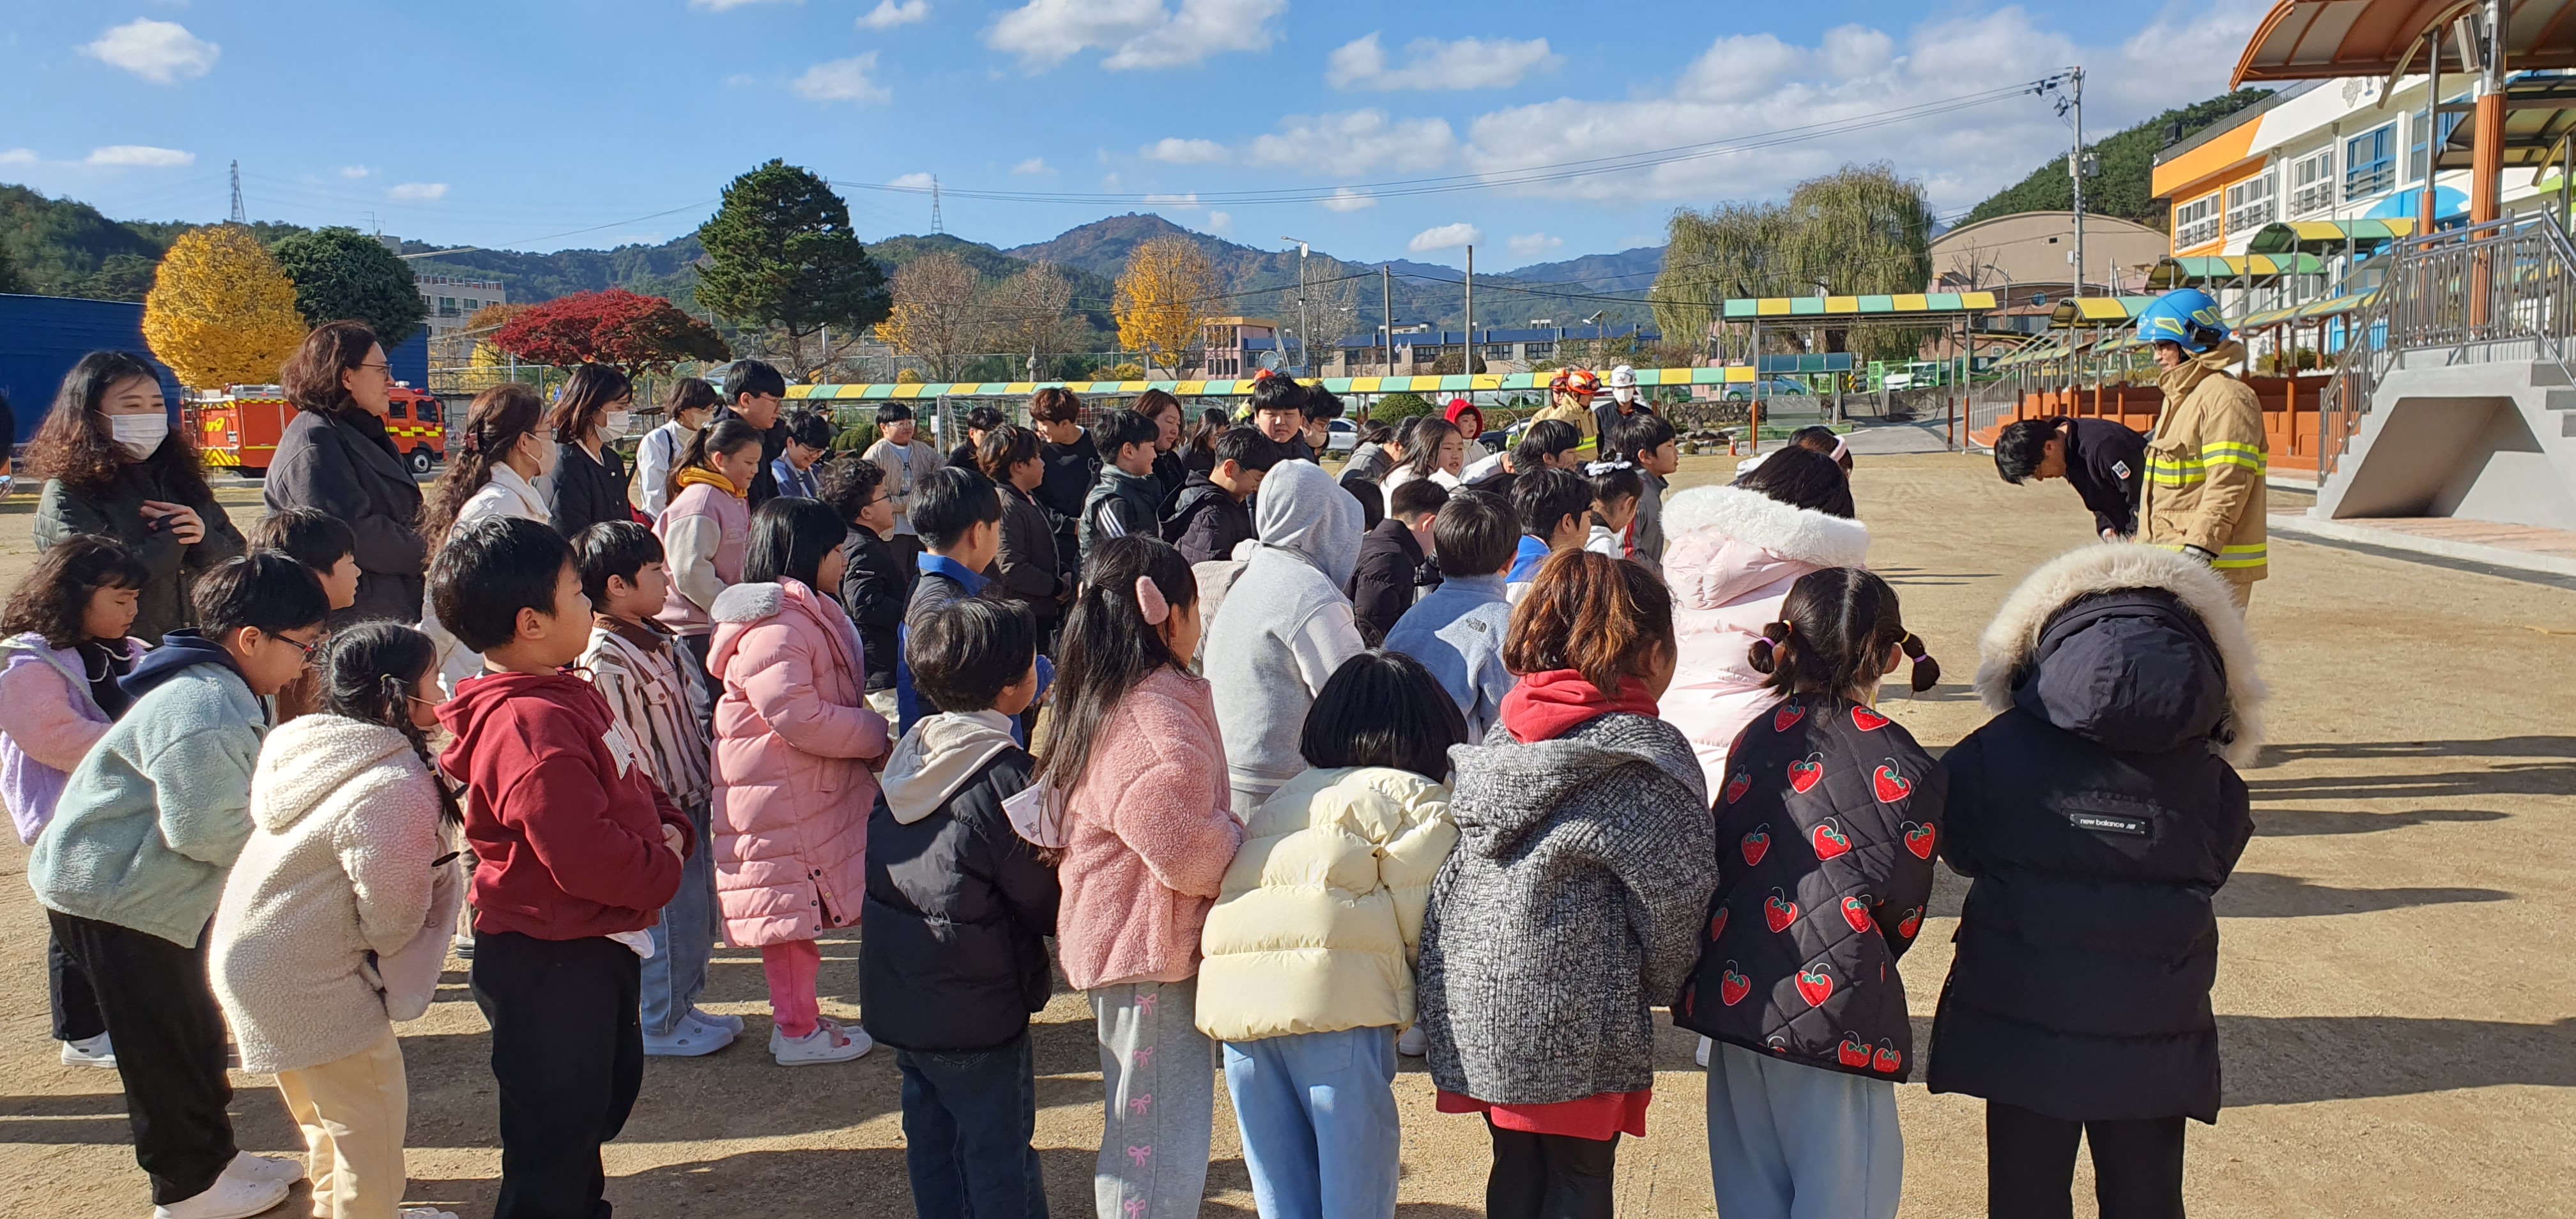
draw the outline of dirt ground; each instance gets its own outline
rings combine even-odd
[[[2258,834],[2219,902],[2225,942],[2217,987],[2228,1104],[2217,1126],[2190,1128],[2188,1199],[2200,1215],[2413,1216],[2440,1214],[2576,1215],[2576,922],[2576,736],[2550,714],[2576,685],[2576,592],[2277,539],[2251,616],[2273,692],[2264,764],[2250,773]],[[887,1050],[852,1064],[786,1071],[766,1057],[767,1012],[756,954],[722,951],[707,1006],[749,1019],[743,1043],[705,1059],[652,1060],[635,1117],[608,1151],[609,1197],[622,1215],[906,1215],[897,1075]],[[1885,707],[1937,751],[1983,720],[1969,689],[1978,631],[2010,586],[2039,561],[2088,539],[2089,518],[2066,487],[2001,485],[1986,459],[1933,454],[1864,458],[1855,482],[1877,569],[1899,585],[1909,619],[1949,670],[1938,689]],[[24,849],[0,850],[0,1214],[31,1217],[142,1214],[147,1203],[113,1074],[57,1065],[45,1015],[42,918],[18,883]],[[412,1090],[410,1199],[488,1215],[499,1165],[483,1026],[458,971],[449,973],[432,1013],[403,1030]],[[1087,1006],[1060,992],[1037,1024],[1041,1147],[1054,1214],[1087,1214],[1100,1085]],[[1620,1149],[1621,1212],[1662,1218],[1712,1214],[1693,1039],[1667,1031],[1649,1137]],[[1909,1159],[1903,1214],[1928,1218],[1982,1213],[1981,1105],[1913,1085],[1899,1091]],[[1402,1213],[1423,1218],[1481,1212],[1487,1144],[1474,1118],[1435,1115],[1420,1060],[1408,1060],[1398,1086],[1406,1121]],[[1933,922],[1904,966],[1923,1044],[1963,886],[1945,874]],[[237,1074],[234,1114],[243,1147],[284,1153],[300,1146],[267,1077]],[[1206,1214],[1252,1214],[1247,1180],[1222,1090]],[[825,1010],[855,1017],[855,941],[826,943]],[[29,496],[0,505],[0,582],[26,563]],[[1683,483],[1721,478],[1727,459],[1687,459]],[[256,513],[255,491],[238,488],[239,513]],[[2077,1214],[2093,1213],[2081,1175]],[[302,1213],[302,1189],[279,1214]],[[2276,490],[2276,509],[2305,502]]]

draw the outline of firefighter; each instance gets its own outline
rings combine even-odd
[[[2152,345],[2165,406],[2147,446],[2147,479],[2139,516],[2140,541],[2182,551],[2225,576],[2239,608],[2249,605],[2252,585],[2267,575],[2266,484],[2268,453],[2262,408],[2254,391],[2225,370],[2245,360],[2245,346],[2232,338],[2216,300],[2195,288],[2168,292],[2138,315],[2138,337]]]
[[[1601,389],[1598,377],[1588,369],[1569,368],[1557,370],[1550,382],[1551,405],[1534,415],[1534,420],[1559,419],[1574,427],[1580,439],[1576,451],[1578,458],[1584,462],[1596,459],[1598,451],[1598,427],[1592,404]]]

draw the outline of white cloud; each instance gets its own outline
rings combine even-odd
[[[882,30],[926,20],[930,14],[929,0],[904,0],[899,4],[894,0],[880,0],[874,9],[857,19],[857,25],[863,29]]]
[[[1195,192],[1183,194],[1147,194],[1143,201],[1145,206],[1184,211],[1198,210],[1201,205]]]
[[[21,147],[0,151],[0,165],[26,165],[38,163],[39,157],[33,150]]]
[[[1103,190],[1117,190],[1121,184],[1120,176],[1116,172],[1104,173],[1100,180],[1100,185]]]
[[[1407,245],[1410,251],[1420,253],[1467,246],[1481,243],[1483,235],[1480,229],[1470,223],[1456,222],[1426,230],[1414,236]]]
[[[1333,51],[1328,60],[1326,79],[1337,88],[1348,90],[1462,90],[1504,88],[1516,85],[1530,73],[1561,62],[1545,38],[1530,40],[1464,38],[1452,41],[1418,39],[1406,45],[1406,63],[1393,67],[1376,31]]]
[[[987,46],[1015,55],[1027,68],[1051,68],[1090,48],[1107,51],[1100,65],[1111,70],[1155,69],[1192,65],[1219,53],[1266,50],[1278,37],[1270,22],[1285,11],[1288,0],[1178,0],[1178,9],[1166,9],[1162,0],[1030,0],[1023,6],[1003,14],[983,34]]]
[[[1212,140],[1168,137],[1140,149],[1140,154],[1148,159],[1175,164],[1202,164],[1220,162],[1226,159],[1228,154],[1224,146]]]
[[[446,183],[426,183],[415,182],[398,184],[385,191],[388,198],[395,201],[410,202],[428,202],[443,199],[451,187]]]
[[[378,171],[365,165],[351,165],[342,167],[338,171],[340,176],[347,179],[363,179],[371,176]]]
[[[1233,218],[1230,213],[1219,211],[1211,211],[1208,215],[1205,231],[1215,236],[1230,236],[1234,233]]]
[[[2259,0],[2176,0],[2150,25],[2112,46],[2082,45],[2059,30],[2055,13],[2012,6],[1981,15],[1933,17],[1902,31],[1847,24],[1821,33],[1811,45],[1794,45],[1767,34],[1718,37],[1671,77],[1673,84],[1594,99],[1569,97],[1493,111],[1469,122],[1462,157],[1488,179],[1531,167],[1707,144],[1711,154],[1629,170],[1510,186],[1512,193],[1593,200],[1620,205],[1776,197],[1794,183],[1846,164],[1888,160],[1905,176],[1920,177],[1936,210],[1960,209],[2017,180],[2065,146],[2065,128],[2044,98],[2020,94],[1977,107],[1893,122],[1879,119],[1888,111],[1930,105],[1993,85],[2037,79],[2072,63],[2087,63],[2088,128],[2108,134],[2168,108],[2222,93],[2234,61],[2207,48],[2240,45],[2270,5]],[[1809,138],[1733,153],[1726,144],[1830,123],[1851,125]]]
[[[902,189],[924,191],[930,190],[935,184],[934,175],[924,172],[907,173],[894,179],[888,185]]]
[[[193,164],[196,154],[178,150],[150,146],[132,145],[117,145],[95,148],[86,159],[86,164],[98,166],[135,167],[179,167]]]
[[[1448,123],[1440,118],[1395,120],[1381,110],[1367,109],[1343,113],[1312,116],[1293,115],[1281,120],[1281,131],[1256,137],[1249,146],[1247,158],[1255,164],[1293,167],[1314,174],[1339,176],[1397,164],[1424,168],[1448,161],[1457,144]]]
[[[132,22],[106,30],[98,40],[80,47],[82,53],[165,86],[208,74],[221,54],[219,45],[196,37],[180,24],[139,17]]]
[[[891,100],[891,92],[870,78],[877,64],[878,52],[870,51],[857,56],[813,65],[790,85],[798,95],[819,102],[851,102],[863,105],[881,103]]]
[[[1376,207],[1378,202],[1372,195],[1345,187],[1337,187],[1332,197],[1318,201],[1320,205],[1330,211],[1345,213]]]
[[[1028,176],[1053,176],[1058,172],[1048,165],[1042,157],[1031,157],[1016,164],[1010,172],[1015,175]]]
[[[1506,247],[1512,255],[1525,258],[1534,257],[1564,244],[1564,238],[1541,233],[1515,234],[1506,239]]]

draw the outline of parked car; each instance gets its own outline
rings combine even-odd
[[[1813,396],[1813,391],[1803,383],[1784,377],[1763,377],[1750,385],[1729,385],[1724,396],[1728,401],[1741,401],[1758,398],[1763,399],[1794,396]]]
[[[1348,455],[1355,450],[1359,432],[1355,423],[1347,419],[1330,420],[1327,447],[1328,454]]]

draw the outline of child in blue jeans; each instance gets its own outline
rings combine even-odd
[[[1449,811],[1448,748],[1465,740],[1466,726],[1455,702],[1422,664],[1400,653],[1372,651],[1351,658],[1326,681],[1303,725],[1300,750],[1311,769],[1288,781],[1253,813],[1203,932],[1196,1026],[1223,1044],[1224,1069],[1259,1210],[1265,1218],[1384,1219],[1395,1214],[1401,1132],[1393,1091],[1397,1035],[1415,1016],[1414,973],[1432,881],[1459,838]]]
[[[867,1035],[896,1049],[910,1185],[920,1219],[1045,1219],[1047,1208],[1040,1163],[1032,1145],[1036,1107],[1030,1014],[1047,1005],[1052,981],[1045,939],[1055,933],[1060,896],[1057,875],[1038,844],[1018,831],[1005,805],[1028,787],[1035,762],[1012,738],[1013,719],[1036,698],[1038,631],[1033,617],[1019,604],[969,597],[914,615],[907,653],[914,691],[926,705],[889,757],[868,827],[866,895],[862,903],[861,1006]]]

